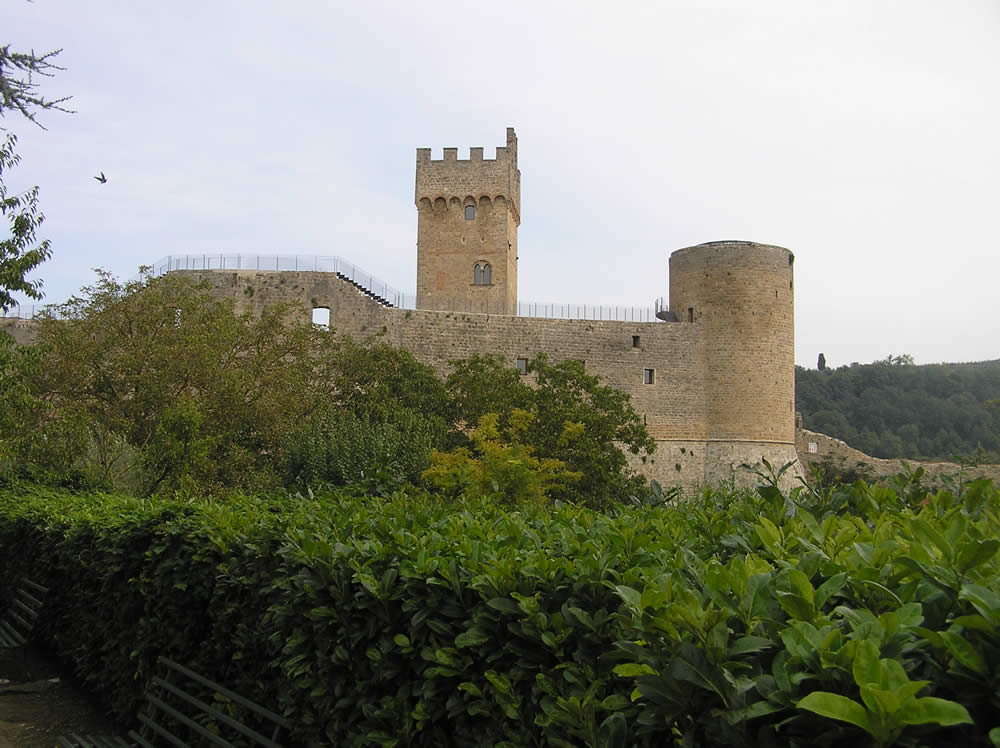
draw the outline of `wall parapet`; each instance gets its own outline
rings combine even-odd
[[[170,255],[156,261],[152,266],[154,277],[179,270],[192,271],[321,272],[342,274],[350,281],[365,288],[397,308],[413,310],[417,308],[416,295],[402,292],[345,259],[337,256],[244,254],[240,253],[196,254]],[[503,303],[486,300],[478,301],[466,298],[443,298],[436,301],[441,311],[475,314],[488,314],[547,319],[576,319],[596,321],[647,322],[662,321],[660,306],[615,305],[586,303],[518,301],[514,309]],[[32,306],[30,316],[36,314]]]

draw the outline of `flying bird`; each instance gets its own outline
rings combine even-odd
[[[103,172],[104,171],[100,172],[100,176],[96,176],[93,178],[99,182],[99,183],[103,184],[107,182],[108,181]]]

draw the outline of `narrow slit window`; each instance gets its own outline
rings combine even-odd
[[[643,368],[643,384],[648,385],[653,385],[655,382],[655,369],[651,368]]]
[[[516,358],[516,367],[521,375],[526,375],[528,367],[528,358]]]
[[[632,348],[636,348],[640,347],[640,336],[638,335],[633,335],[632,338]]]
[[[465,206],[464,210],[464,214],[465,220],[475,220],[476,206],[471,204],[470,204]]]
[[[694,319],[694,312],[693,308],[688,308],[688,319],[689,323],[693,323]]]

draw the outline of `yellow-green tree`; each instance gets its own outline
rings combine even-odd
[[[499,414],[489,413],[481,416],[477,427],[469,432],[470,447],[458,447],[449,452],[432,451],[431,465],[422,476],[441,493],[454,498],[461,497],[492,500],[511,505],[544,502],[554,490],[576,483],[582,474],[567,469],[566,462],[552,458],[539,458],[534,456],[532,448],[522,442],[536,418],[527,411],[515,408],[509,415],[507,427],[501,433]],[[561,437],[567,445],[581,434],[577,425],[567,424]]]

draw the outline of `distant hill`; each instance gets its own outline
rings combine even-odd
[[[890,357],[886,360],[864,365],[857,364],[821,371],[796,367],[796,410],[802,414],[803,427],[833,436],[874,457],[934,460],[977,456],[980,462],[1000,462],[1000,405],[990,405],[989,401],[1000,401],[1000,360],[963,364],[912,365],[908,356]]]

